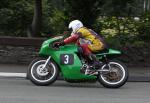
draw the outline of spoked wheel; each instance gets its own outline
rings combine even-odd
[[[126,82],[128,78],[128,71],[126,67],[125,68],[124,64],[118,61],[110,61],[109,64],[109,67],[108,66],[108,65],[104,64],[106,65],[103,65],[101,69],[104,70],[108,70],[108,67],[109,69],[109,72],[105,73],[99,73],[98,78],[99,82],[105,87],[110,88],[118,88],[124,85]]]
[[[59,73],[58,69],[55,63],[51,61],[45,66],[44,67],[46,60],[42,59],[37,59],[33,61],[30,65],[28,69],[28,77],[31,81],[32,82],[37,85],[44,86],[49,85],[56,81],[57,78]]]

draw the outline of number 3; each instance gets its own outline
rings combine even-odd
[[[67,64],[69,63],[69,55],[65,55],[64,57],[65,57],[64,63]]]

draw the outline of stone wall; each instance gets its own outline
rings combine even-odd
[[[132,66],[138,66],[143,67],[141,66],[150,67],[150,44],[148,43],[146,44],[145,44],[141,46],[131,46],[125,47],[121,50],[124,52],[124,55],[122,55],[121,60],[125,61],[127,65]]]
[[[38,52],[42,43],[45,39],[41,38],[25,38],[21,37],[17,38],[19,37],[14,38],[10,37],[0,37],[0,63],[12,63],[23,64],[27,64],[31,62],[34,58],[38,57]]]
[[[130,56],[132,60],[130,60],[135,62],[132,62],[136,65],[143,66],[150,66],[150,45],[148,44],[146,45],[145,45],[141,47],[134,47],[129,49],[130,51],[129,52],[129,56]]]

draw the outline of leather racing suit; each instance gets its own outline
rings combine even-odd
[[[93,53],[91,52],[97,52],[103,50],[105,47],[106,46],[102,38],[96,33],[92,30],[90,29],[85,28],[87,27],[83,27],[79,29],[69,37],[64,40],[64,43],[67,44],[74,42],[76,42],[77,45],[81,47],[83,51],[83,55],[85,56],[91,54]]]

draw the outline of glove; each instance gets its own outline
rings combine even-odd
[[[64,42],[56,42],[52,45],[54,45],[54,47],[59,48],[59,47],[64,45]]]

